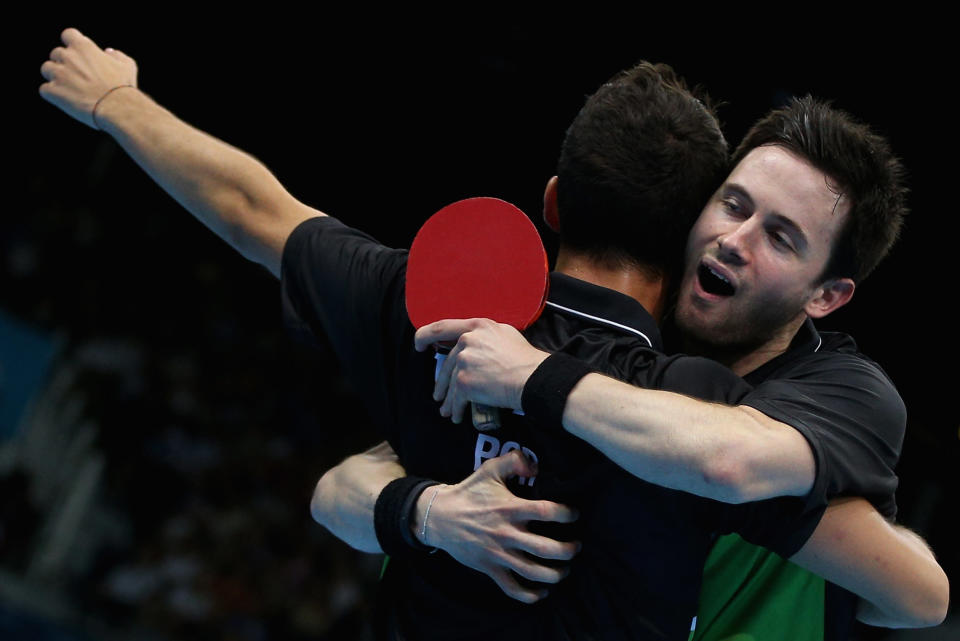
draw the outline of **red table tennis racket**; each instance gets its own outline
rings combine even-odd
[[[547,256],[537,229],[529,218],[517,207],[497,198],[479,197],[459,201],[445,207],[429,218],[418,232],[410,248],[406,277],[406,304],[409,318],[416,329],[441,319],[488,318],[524,330],[537,319],[545,306],[549,281]],[[500,426],[497,409],[473,404],[473,423],[478,430],[487,431]]]

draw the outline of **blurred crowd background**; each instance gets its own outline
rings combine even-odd
[[[952,105],[934,92],[944,65],[935,36],[917,51],[881,34],[851,36],[842,30],[805,38],[724,23],[694,31],[612,19],[562,24],[459,21],[434,29],[412,16],[338,23],[316,16],[124,19],[44,15],[18,29],[13,88],[5,92],[17,115],[6,120],[8,206],[0,218],[0,639],[115,640],[225,639],[365,639],[380,558],[355,552],[311,521],[307,504],[317,478],[344,457],[380,440],[363,411],[363,391],[346,388],[328,346],[305,348],[283,334],[276,279],[234,253],[157,188],[109,138],[75,122],[38,98],[39,68],[65,26],[77,26],[103,46],[120,48],[139,60],[141,87],[183,119],[259,157],[298,198],[395,246],[407,246],[422,220],[449,202],[474,195],[498,196],[515,203],[539,223],[542,189],[554,170],[563,131],[588,94],[615,72],[641,59],[666,62],[725,104],[719,109],[729,141],[735,145],[751,122],[790,96],[814,93],[852,112],[889,137],[910,170],[912,216],[894,253],[860,289],[851,305],[819,325],[850,332],[895,381],[911,412],[900,468],[900,520],[927,537],[951,578],[959,577],[956,467],[960,460],[952,306],[957,293],[955,248]],[[918,632],[857,629],[859,639],[956,639],[956,607],[944,627]],[[554,241],[541,224],[551,256]]]

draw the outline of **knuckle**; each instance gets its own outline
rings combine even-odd
[[[490,534],[492,538],[498,541],[502,541],[510,539],[510,530],[503,526],[497,526],[491,530]],[[505,551],[500,548],[493,553],[500,559],[505,559],[509,557]]]
[[[562,572],[551,568],[544,568],[544,571],[540,579],[542,582],[555,584],[560,582],[564,575]]]
[[[549,520],[550,514],[550,509],[549,504],[542,502],[534,502],[531,506],[531,511],[537,520]]]

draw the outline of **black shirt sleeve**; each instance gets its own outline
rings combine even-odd
[[[400,345],[413,345],[413,329],[407,317],[403,296],[407,251],[386,248],[368,235],[348,227],[332,217],[316,217],[303,222],[293,231],[284,248],[281,272],[282,313],[288,332],[309,343],[316,343],[317,336],[326,336],[352,386],[362,398],[379,426],[390,424],[389,413],[394,406],[395,385],[389,384],[395,368]]]
[[[777,377],[758,385],[741,402],[795,428],[807,439],[814,453],[817,466],[815,483],[807,503],[824,502],[830,497],[844,495],[861,496],[871,501],[884,516],[893,517],[896,512],[894,493],[898,482],[894,470],[902,444],[906,415],[905,407],[894,386],[878,366],[858,354],[826,352],[806,359],[783,377]]]
[[[725,513],[721,519],[723,533],[734,532],[742,536],[744,540],[771,550],[783,557],[788,558],[800,550],[815,530],[826,508],[826,502],[810,505],[801,497],[784,496],[760,501],[724,506]]]
[[[871,501],[884,516],[892,517],[897,513],[894,494],[898,481],[894,471],[902,444],[906,415],[902,400],[890,380],[876,364],[856,351],[825,351],[790,360],[789,364],[752,385],[722,365],[708,359],[686,356],[648,356],[648,362],[639,362],[639,355],[631,361],[632,371],[621,379],[645,388],[671,391],[707,401],[750,406],[777,420],[798,430],[809,443],[817,465],[813,488],[806,498],[806,510],[813,510],[835,496],[861,496]]]

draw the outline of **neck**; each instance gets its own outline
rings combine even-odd
[[[579,254],[573,254],[560,248],[555,268],[557,272],[600,286],[617,291],[631,297],[640,302],[658,324],[661,320],[666,304],[668,291],[666,278],[656,275],[653,270],[647,270],[637,265],[611,267],[600,264],[594,260]]]
[[[793,339],[806,319],[806,315],[801,313],[794,319],[775,332],[774,335],[752,344],[720,345],[706,343],[686,334],[683,339],[682,352],[703,356],[724,364],[741,378],[787,351]]]

